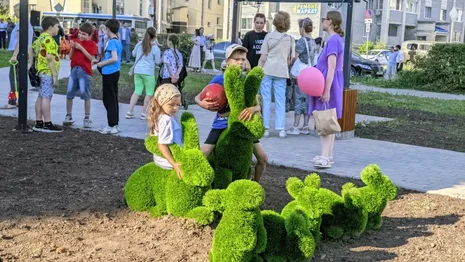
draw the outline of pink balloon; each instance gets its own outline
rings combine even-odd
[[[325,85],[325,80],[323,75],[317,68],[313,67],[308,67],[304,69],[300,72],[300,73],[297,80],[298,81],[298,85],[302,92],[311,96],[318,97],[322,96],[324,91]]]

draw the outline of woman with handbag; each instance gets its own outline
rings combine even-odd
[[[337,11],[329,11],[326,16],[322,18],[322,27],[329,37],[319,57],[316,68],[320,70],[325,78],[325,88],[321,97],[312,97],[310,100],[310,109],[313,113],[316,121],[318,110],[332,111],[336,115],[326,125],[332,125],[340,128],[337,122],[342,116],[343,94],[343,86],[344,80],[343,76],[344,44],[344,32],[341,27],[342,21],[342,15]],[[316,156],[313,160],[315,167],[322,168],[329,168],[334,163],[333,158],[333,151],[335,139],[335,134],[338,128],[332,128],[332,132],[327,131],[323,132],[319,130],[322,148],[321,156]],[[317,122],[317,130],[319,128]]]
[[[300,34],[302,37],[297,41],[295,49],[296,54],[295,61],[291,69],[292,81],[298,82],[295,80],[302,69],[313,66],[313,62],[316,46],[315,42],[311,35],[313,28],[313,24],[311,18],[306,18],[298,20]],[[295,113],[294,118],[294,125],[285,132],[289,135],[296,135],[303,134],[307,135],[310,133],[309,122],[310,116],[308,108],[309,104],[309,96],[301,91],[297,83],[291,86],[293,90],[295,103],[294,110]],[[303,127],[299,128],[301,117],[303,114],[304,120]]]
[[[156,41],[156,29],[150,26],[146,31],[143,41],[137,43],[132,53],[136,60],[135,64],[131,68],[128,75],[134,75],[134,82],[135,90],[130,99],[129,110],[126,115],[126,119],[132,119],[134,116],[133,110],[139,98],[145,89],[145,95],[142,113],[140,119],[145,120],[146,118],[147,106],[150,105],[155,89],[156,84],[155,71],[155,66],[161,62],[160,55],[160,50]]]
[[[285,124],[286,86],[286,81],[289,77],[289,67],[292,59],[295,55],[295,39],[286,33],[290,28],[290,17],[289,13],[280,10],[275,16],[273,20],[273,24],[276,30],[266,35],[261,48],[261,56],[258,65],[263,67],[265,75],[261,83],[260,92],[263,99],[263,106],[262,110],[263,114],[265,131],[264,137],[269,137],[271,97],[273,88],[275,100],[275,116],[276,118],[275,129],[279,131],[279,138],[286,138]]]

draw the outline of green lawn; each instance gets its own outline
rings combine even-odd
[[[376,92],[361,92],[358,96],[358,104],[357,113],[362,114],[384,117],[393,118],[393,121],[385,122],[358,123],[355,131],[356,136],[360,137],[394,142],[429,147],[456,151],[465,152],[465,123],[464,119],[465,115],[465,101],[451,100],[444,100],[401,95],[394,95]]]
[[[9,67],[10,65],[9,61],[12,55],[12,53],[6,50],[0,50],[0,68]]]
[[[182,90],[183,96],[187,99],[188,103],[192,104],[194,103],[193,99],[211,80],[214,76],[197,73],[189,72],[187,77],[185,80],[184,89]],[[134,86],[133,77],[128,75],[129,70],[131,66],[126,64],[122,64],[120,77],[119,84],[119,101],[122,103],[129,103],[130,98],[134,91]],[[92,96],[93,99],[102,99],[102,79],[100,74],[98,71],[94,71],[93,77]],[[68,79],[66,78],[61,80],[60,79],[59,87],[55,89],[55,93],[62,94],[66,94],[67,88]],[[141,97],[138,103],[142,103],[143,99]],[[158,69],[155,70],[158,72]]]

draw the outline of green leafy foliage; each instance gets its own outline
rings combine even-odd
[[[181,53],[183,57],[183,61],[184,65],[187,65],[189,59],[191,54],[194,43],[192,40],[192,36],[187,34],[175,34],[178,38],[178,42],[176,46],[177,48]],[[168,48],[167,46],[167,42],[168,36],[171,34],[157,34],[157,38],[158,42],[161,46],[161,50],[163,51]]]

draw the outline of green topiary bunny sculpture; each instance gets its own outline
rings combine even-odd
[[[309,222],[307,215],[302,210],[296,209],[290,213],[286,219],[281,215],[275,211],[267,210],[262,211],[262,215],[267,233],[267,245],[265,250],[261,255],[264,260],[268,262],[306,261],[310,261],[314,253],[316,246],[316,244],[313,236],[309,229],[308,220]]]
[[[240,179],[248,179],[250,176],[250,165],[252,160],[253,148],[253,141],[261,138],[264,133],[264,126],[261,117],[256,114],[251,121],[239,121],[240,114],[243,109],[253,106],[256,102],[256,96],[260,86],[261,80],[264,74],[260,67],[256,67],[250,71],[244,81],[241,69],[237,66],[229,66],[226,70],[224,76],[224,86],[230,109],[230,114],[228,118],[228,127],[221,135],[214,150],[211,155],[213,164],[215,171],[215,179],[213,187],[217,189],[224,189],[233,181]]]
[[[371,164],[364,168],[361,173],[361,179],[367,186],[360,188],[356,188],[354,184],[350,183],[345,184],[343,188],[346,192],[353,194],[360,194],[361,202],[368,214],[366,229],[377,229],[381,227],[382,223],[382,219],[381,215],[386,206],[388,201],[395,199],[397,195],[397,188],[395,184],[391,182],[388,176],[384,175],[377,164]]]
[[[222,217],[215,231],[213,239],[213,246],[210,255],[210,260],[215,262],[219,261],[232,262],[262,261],[258,254],[265,250],[266,244],[266,231],[263,223],[263,219],[259,208],[264,200],[264,190],[260,184],[249,180],[236,180],[229,185],[226,189],[216,189],[208,191],[204,198],[204,206],[195,210],[213,210],[222,213]]]
[[[214,179],[214,171],[206,158],[200,150],[197,125],[194,116],[190,113],[186,112],[181,116],[181,121],[184,143],[183,147],[176,145],[171,145],[170,149],[176,162],[181,163],[181,168],[183,175],[181,181],[177,176],[175,170],[166,170],[156,166],[154,162],[145,165],[134,172],[129,178],[125,186],[124,191],[126,201],[130,209],[134,211],[148,211],[151,215],[156,217],[169,213],[175,216],[185,216],[196,207],[201,206],[204,193],[209,190]],[[162,157],[157,145],[158,140],[156,136],[151,136],[146,139],[145,144],[148,151]]]

